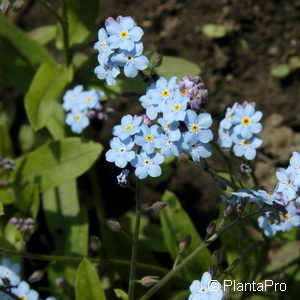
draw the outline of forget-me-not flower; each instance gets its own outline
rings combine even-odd
[[[67,111],[72,109],[78,106],[79,102],[80,94],[81,94],[83,90],[83,86],[82,85],[78,85],[73,88],[73,89],[66,91],[66,92],[63,97],[63,109]]]
[[[160,138],[161,140],[161,148],[160,153],[165,156],[168,157],[172,155],[179,156],[181,152],[181,141],[172,141],[168,135],[166,134],[161,134]]]
[[[184,121],[186,114],[188,99],[187,97],[182,95],[179,90],[176,90],[173,99],[170,99],[165,105],[163,113],[163,117],[166,121],[170,123],[174,121]]]
[[[206,143],[201,143],[196,136],[192,137],[188,136],[188,132],[184,132],[183,138],[182,149],[191,155],[193,161],[199,162],[201,158],[205,158],[210,157],[212,153],[210,144]]]
[[[114,162],[116,166],[120,168],[124,168],[127,164],[129,162],[135,158],[135,152],[131,149],[134,147],[134,143],[131,138],[127,138],[126,140],[121,140],[115,136],[110,142],[111,149],[106,152],[106,160],[110,162]]]
[[[165,120],[166,119],[160,118],[157,121],[160,125],[163,130],[168,136],[171,141],[176,141],[180,140],[181,136],[181,131],[180,133],[179,124],[181,124],[177,121],[172,122],[170,123]]]
[[[124,67],[124,72],[125,76],[130,77],[135,77],[138,73],[139,70],[144,70],[148,67],[149,63],[149,59],[146,56],[142,55],[143,49],[143,44],[141,43],[137,43],[134,48],[130,51],[128,51],[124,50],[119,53],[112,56],[111,61],[121,67]]]
[[[142,124],[140,128],[141,128],[141,131],[135,135],[135,143],[139,146],[141,146],[144,151],[148,154],[153,153],[155,148],[157,149],[161,147],[160,133],[161,134],[162,133],[162,129],[157,125],[152,125],[151,127],[145,126],[147,125]]]
[[[35,290],[31,290],[30,287],[27,282],[23,281],[19,283],[19,284],[16,288],[12,288],[12,293],[19,297],[20,299],[25,300],[38,300],[39,296],[39,295]]]
[[[197,280],[193,281],[190,287],[190,291],[191,293],[189,296],[188,300],[221,300],[223,296],[223,292],[221,284],[215,280],[213,281],[212,282],[212,277],[210,273],[209,272],[205,272],[202,276],[201,281]]]
[[[113,63],[109,60],[110,61],[106,64],[101,64],[95,68],[94,72],[99,79],[106,79],[107,84],[110,85],[114,85],[116,84],[116,80],[115,78],[120,74],[120,70],[118,66],[114,63]]]
[[[143,179],[147,177],[148,175],[151,177],[159,177],[161,174],[161,169],[160,164],[162,164],[164,160],[164,157],[159,153],[147,154],[146,152],[142,151],[141,150],[141,154],[137,154],[136,158],[132,161],[131,162],[132,166],[136,168],[135,170],[135,174],[139,179]]]
[[[107,32],[106,31],[104,28],[100,28],[100,29],[98,32],[98,41],[95,43],[94,48],[99,51],[98,60],[101,65],[107,64],[109,56],[109,55],[113,53],[113,51],[110,45],[109,45]]]
[[[134,48],[135,42],[139,42],[143,34],[143,29],[135,25],[134,20],[130,17],[121,17],[118,22],[112,22],[106,26],[107,33],[109,34],[108,41],[112,49],[116,49],[119,48],[123,50],[131,51]]]
[[[113,130],[113,134],[123,140],[139,132],[140,132],[141,128],[140,126],[143,118],[140,116],[133,118],[130,114],[123,116],[121,120],[121,124],[119,125],[114,126]]]
[[[185,123],[188,129],[186,136],[187,139],[190,138],[194,139],[194,137],[198,137],[196,138],[202,143],[206,143],[210,142],[213,138],[213,136],[212,132],[209,128],[212,124],[212,119],[210,114],[208,113],[202,113],[198,115],[195,111],[191,110],[187,110],[185,119]]]
[[[68,124],[71,128],[71,130],[75,133],[81,133],[90,123],[90,121],[87,115],[86,111],[72,111],[66,115],[66,124]]]
[[[239,157],[245,156],[244,157],[249,160],[253,160],[255,158],[256,154],[256,148],[260,147],[262,143],[262,138],[258,136],[252,136],[251,138],[247,139],[240,136],[232,135],[232,139],[235,144],[233,147],[233,151],[236,156]]]
[[[297,189],[298,189],[297,186],[292,182],[294,182],[295,174],[288,169],[279,168],[276,172],[276,176],[279,181],[277,186],[276,189],[277,192],[282,192],[285,196],[288,201],[292,200],[295,198]]]
[[[155,88],[154,90],[153,86],[150,86],[146,94],[140,97],[139,100],[142,106],[146,109],[146,113],[147,117],[151,120],[154,120],[157,116],[159,112],[161,112],[159,107],[158,106],[159,102],[160,104],[160,99],[159,99],[156,97],[154,97],[155,93]]]
[[[258,111],[255,111],[255,109],[253,105],[248,103],[245,107],[241,105],[235,108],[234,114],[232,119],[232,123],[235,125],[234,128],[234,133],[238,135],[241,135],[243,138],[248,139],[254,134],[258,133],[262,130],[262,126],[259,122],[262,116],[262,112]]]

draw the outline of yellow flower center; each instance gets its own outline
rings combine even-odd
[[[173,107],[174,112],[175,111],[179,111],[181,107],[181,105],[179,104],[175,104]]]
[[[170,130],[171,126],[170,124],[165,124],[165,130]]]
[[[85,100],[88,102],[92,102],[93,100],[93,98],[91,97],[87,97]]]
[[[26,295],[21,295],[18,297],[22,300],[26,300]]]
[[[284,215],[284,220],[287,221],[291,219],[291,217],[288,213]]]
[[[127,125],[124,127],[125,131],[129,131],[132,130],[133,126],[131,125]]]
[[[120,155],[121,154],[125,153],[125,148],[124,147],[120,147],[119,150]]]
[[[78,121],[81,120],[81,115],[80,114],[76,114],[75,116],[74,114],[74,120]]]
[[[183,88],[181,91],[181,94],[184,95],[185,95],[186,91],[187,93],[187,88]]]
[[[228,119],[232,119],[232,114],[228,114],[226,118]]]
[[[242,125],[243,125],[247,126],[251,124],[251,118],[247,117],[244,117],[241,121]]]
[[[196,132],[200,130],[200,126],[197,124],[193,124],[190,126],[190,130]]]
[[[249,141],[247,140],[242,140],[241,143],[243,146],[248,146],[249,145]]]
[[[146,142],[147,140],[148,142],[153,141],[153,136],[151,135],[146,135],[145,138]]]
[[[168,97],[170,94],[169,90],[163,90],[161,93],[163,97]]]
[[[127,38],[128,36],[128,32],[124,31],[120,32],[119,36],[122,38]]]
[[[101,42],[100,46],[102,47],[100,48],[106,49],[107,47],[107,43],[103,41],[104,42]]]
[[[145,159],[143,163],[143,164],[147,166],[151,164],[153,162],[149,159]]]
[[[266,196],[268,197],[266,198],[270,198],[268,199],[272,198],[272,194],[268,193]]]

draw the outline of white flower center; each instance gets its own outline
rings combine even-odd
[[[152,164],[153,163],[151,159],[147,158],[145,160],[144,158],[143,164],[144,166],[148,166]]]

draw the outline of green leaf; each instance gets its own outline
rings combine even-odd
[[[285,77],[290,74],[290,69],[288,65],[286,64],[279,64],[277,65],[273,67],[272,67],[271,71],[271,75],[275,77],[281,78]]]
[[[54,104],[53,102],[53,108],[52,110],[53,112],[49,118],[49,119],[46,126],[52,136],[55,140],[64,138],[66,134],[65,131],[65,113],[62,107],[61,103],[59,103],[55,102]]]
[[[22,151],[23,152],[27,152],[33,148],[35,140],[35,133],[31,126],[28,124],[22,124],[19,131],[18,136],[19,145]]]
[[[175,76],[178,78],[180,78],[186,75],[193,76],[198,75],[202,72],[201,71],[200,67],[196,64],[190,61],[183,58],[174,57],[170,56],[163,56],[163,60],[161,65],[159,67],[155,68],[155,70],[158,74],[167,78],[172,78],[170,77]]]
[[[48,43],[50,41],[55,38],[56,32],[56,26],[54,25],[47,25],[45,26],[41,26],[35,29],[29,33],[29,34],[33,40],[34,38],[34,40],[42,45],[44,45]]]
[[[210,38],[214,39],[221,38],[227,35],[227,31],[226,27],[222,25],[212,24],[207,24],[203,26],[202,30],[203,34]]]
[[[116,297],[121,298],[123,300],[128,300],[128,296],[127,294],[124,290],[120,289],[114,289],[114,294],[115,292]]]
[[[185,236],[190,235],[192,236],[192,241],[190,247],[181,254],[182,259],[189,255],[194,250],[203,242],[188,215],[182,208],[178,199],[172,192],[166,191],[163,196],[162,201],[168,204],[160,213],[160,217],[164,239],[168,250],[173,259],[175,259],[179,251],[179,244]],[[196,259],[190,264],[183,268],[183,275],[188,281],[199,277],[200,274],[208,269],[211,263],[210,253],[208,249],[204,249],[198,254]]]
[[[79,266],[77,270],[76,278],[75,287],[76,300],[87,300],[85,299],[94,300],[105,300],[106,298],[103,290],[101,284],[101,282],[96,271],[94,267],[87,259],[83,259]]]
[[[52,112],[53,103],[60,100],[60,96],[62,92],[68,83],[70,83],[73,77],[73,70],[72,66],[67,69],[61,66],[57,66],[50,63],[43,63],[40,67],[36,73],[29,89],[25,96],[25,107],[27,115],[31,124],[33,128],[37,130],[42,128],[46,125],[49,118]]]
[[[9,99],[10,100],[5,99],[5,100],[0,101],[0,123],[8,128],[10,128],[13,123],[15,119],[16,113],[16,106],[14,102]]]
[[[1,52],[0,61],[0,80],[5,83],[18,89],[20,92],[25,93],[27,90],[34,74],[34,69],[30,63],[20,54],[19,49],[14,48],[11,44],[8,43],[0,37],[0,54]]]
[[[290,68],[293,70],[300,68],[300,57],[298,56],[292,56],[291,58],[290,56],[288,63]]]
[[[50,53],[42,46],[37,42],[31,38],[24,32],[11,22],[5,17],[0,13],[0,37],[4,38],[22,54],[33,66],[40,64],[44,62],[53,62],[54,60]]]
[[[43,192],[69,181],[74,178],[78,177],[89,169],[99,156],[103,148],[99,143],[90,142],[84,143],[78,138],[66,138],[59,141],[56,141],[42,146],[22,157],[16,160],[16,184],[19,185],[28,182],[39,184],[40,191]]]
[[[0,201],[0,216],[4,214],[4,211],[2,203]]]
[[[6,127],[0,124],[0,157],[13,157],[14,154],[12,142],[8,131]]]

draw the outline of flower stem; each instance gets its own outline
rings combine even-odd
[[[68,25],[66,1],[64,0],[62,2],[63,17],[56,12],[45,0],[35,0],[38,2],[56,18],[60,24],[62,28],[63,39],[63,43],[65,60],[66,65],[69,66],[71,62],[71,55],[69,41]]]
[[[163,286],[175,275],[191,261],[195,256],[209,245],[214,241],[223,233],[229,230],[236,225],[241,223],[245,221],[247,219],[251,217],[263,213],[263,209],[258,211],[254,212],[247,215],[236,220],[225,226],[217,232],[207,239],[200,245],[188,256],[178,265],[167,274],[154,286],[143,295],[139,300],[146,300],[153,295]]]
[[[140,229],[141,213],[140,192],[140,183],[138,179],[136,179],[136,213],[135,230],[132,243],[132,253],[131,258],[130,273],[129,280],[128,299],[130,300],[134,300],[135,283],[136,269],[137,260],[138,244],[139,233]]]
[[[20,300],[20,298],[11,292],[4,288],[5,287],[0,286],[0,291],[1,291],[6,294],[13,298],[14,299]]]

